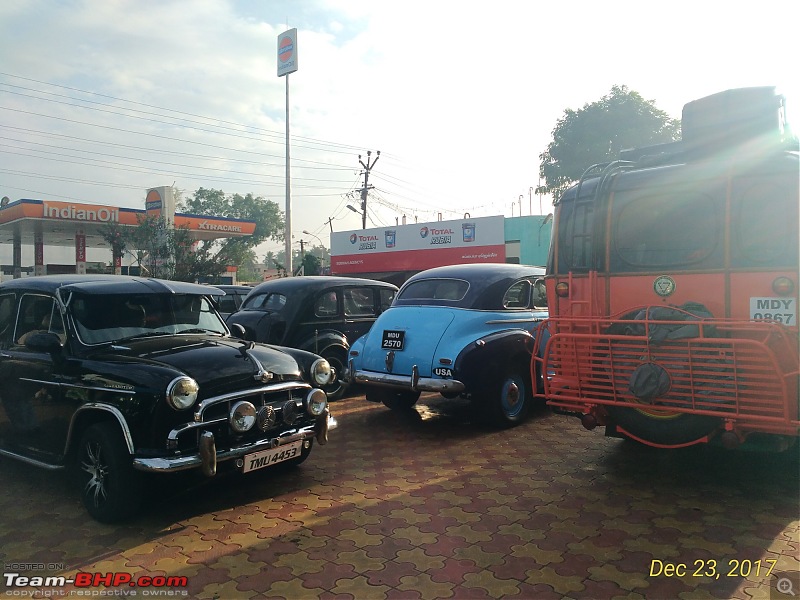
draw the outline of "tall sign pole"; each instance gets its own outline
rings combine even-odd
[[[293,28],[284,32],[278,36],[277,59],[277,77],[285,76],[286,120],[285,159],[285,266],[287,274],[291,276],[293,272],[292,261],[291,189],[290,176],[290,156],[289,83],[289,74],[298,70],[297,49],[297,29]]]

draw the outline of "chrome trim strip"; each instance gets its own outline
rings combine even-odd
[[[353,375],[354,382],[358,384],[371,384],[388,387],[401,388],[415,391],[432,392],[460,393],[464,391],[465,386],[462,382],[452,379],[438,379],[423,377],[419,377],[418,370],[415,374],[417,378],[410,376],[391,374],[386,374],[356,370]]]
[[[486,321],[486,324],[505,324],[528,323],[534,323],[542,321],[546,319],[542,317],[529,317],[531,318],[517,319],[498,319],[490,320]]]
[[[134,454],[135,450],[131,434],[126,421],[120,410],[113,406],[106,404],[94,402],[90,402],[82,405],[75,411],[68,430],[65,448],[65,455],[70,445],[75,422],[79,414],[86,410],[102,410],[111,413],[116,419],[119,425],[122,430],[123,438],[130,454]]]
[[[22,455],[6,450],[0,448],[0,455],[18,460],[25,463],[41,468],[53,471],[57,470],[61,470],[65,468],[64,465],[55,465],[47,463]]]

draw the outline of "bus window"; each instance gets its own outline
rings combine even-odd
[[[705,261],[721,243],[721,222],[724,209],[721,202],[702,196],[682,196],[677,199],[675,193],[637,198],[624,205],[618,212],[613,229],[612,271],[624,271],[632,268],[645,269],[692,265]]]
[[[798,196],[786,187],[760,181],[754,183],[735,198],[732,210],[733,215],[732,238],[732,267],[777,266],[798,267],[797,239],[798,205],[792,200]]]

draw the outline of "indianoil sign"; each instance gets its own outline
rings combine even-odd
[[[61,203],[62,202],[43,202],[43,218],[77,221],[102,222],[119,222],[119,210],[115,208],[89,205]]]
[[[278,77],[294,72],[298,70],[297,49],[297,29],[293,28],[283,33],[278,36],[277,60],[277,73]]]

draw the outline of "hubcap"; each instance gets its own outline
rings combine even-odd
[[[90,476],[85,486],[85,491],[87,496],[91,496],[95,507],[99,507],[102,502],[106,499],[107,495],[105,485],[105,479],[108,474],[108,466],[102,462],[100,445],[95,444],[88,444],[85,448],[85,456],[80,468]]]

